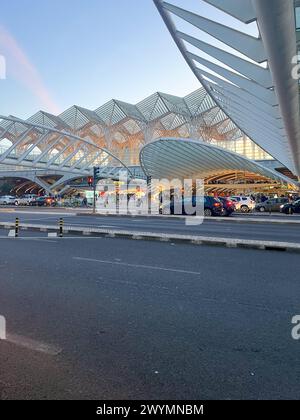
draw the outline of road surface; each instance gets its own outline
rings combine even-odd
[[[8,341],[0,341],[0,399],[7,399],[192,399],[248,399],[277,398],[300,399],[299,365],[300,342],[291,339],[292,317],[300,312],[299,256],[295,254],[189,245],[102,238],[94,239],[37,239],[0,239],[0,315],[7,317]]]

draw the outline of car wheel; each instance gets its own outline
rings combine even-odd
[[[265,206],[264,208],[263,206],[259,208],[260,213],[261,212],[265,212],[266,211]]]
[[[248,206],[244,205],[242,206],[241,207],[241,212],[246,213],[250,211]]]
[[[204,216],[207,217],[211,217],[212,215],[212,210],[207,208],[207,209],[204,210]]]
[[[19,206],[19,202],[17,201],[16,200],[14,204],[16,205],[14,206]]]

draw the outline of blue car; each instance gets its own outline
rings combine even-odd
[[[163,207],[163,212],[164,214],[168,213],[168,209],[170,209],[170,214],[177,215],[196,215],[196,208],[193,214],[186,214],[186,207],[190,207],[192,205],[194,208],[196,205],[196,198],[195,196],[189,199],[183,199],[181,202],[177,200],[171,200],[170,204]],[[208,217],[215,216],[223,216],[223,206],[220,200],[216,198],[209,196],[204,196],[204,216]]]

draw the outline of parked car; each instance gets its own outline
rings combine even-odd
[[[281,213],[287,214],[300,213],[300,200],[298,200],[291,203],[288,203],[281,205],[280,212],[281,210]]]
[[[217,198],[210,196],[205,196],[204,199],[204,214],[206,217],[217,216],[222,216],[223,214],[223,206],[221,201]]]
[[[255,202],[251,197],[243,196],[233,196],[229,198],[234,202],[237,211],[240,211],[244,213],[251,212],[255,207]]]
[[[38,197],[30,202],[30,206],[40,206],[38,207],[47,206],[53,206],[55,202],[54,198],[53,197],[45,196],[40,196],[42,197]]]
[[[31,202],[37,199],[38,197],[37,195],[33,194],[27,194],[25,195],[24,195],[15,199],[15,205],[18,206],[29,206]]]
[[[229,216],[233,213],[236,209],[234,202],[228,198],[224,197],[218,197],[221,202],[223,206],[223,215],[228,217]]]
[[[83,199],[81,198],[71,197],[73,198],[66,199],[65,198],[63,202],[64,206],[65,207],[82,207],[83,203]]]
[[[15,198],[14,196],[6,195],[1,197],[0,198],[0,205],[14,205],[15,203]]]
[[[275,198],[269,199],[266,201],[258,203],[255,207],[256,212],[257,211],[264,212],[273,212],[280,211],[282,205],[286,204],[289,202],[288,198],[284,198],[280,197],[282,198]]]
[[[222,203],[219,199],[209,196],[204,196],[204,214],[206,217],[215,216],[223,216],[223,207]],[[170,209],[170,214],[178,214],[187,215],[185,211],[185,206],[189,205],[196,206],[196,197],[189,199],[184,199],[180,202],[176,201],[176,205],[173,200],[169,205],[164,206],[163,211],[165,213],[164,209]],[[177,210],[179,207],[180,211]]]

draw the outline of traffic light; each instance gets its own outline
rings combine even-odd
[[[90,187],[93,186],[93,177],[89,177],[88,180],[88,184]]]
[[[96,182],[98,180],[100,176],[100,168],[98,167],[94,167],[94,178]]]

